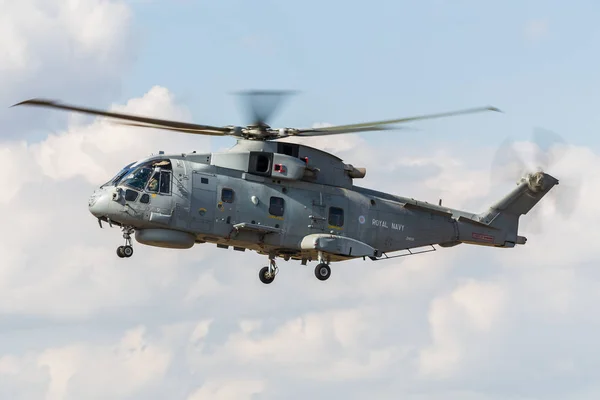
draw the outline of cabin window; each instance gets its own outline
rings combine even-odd
[[[133,190],[127,189],[125,191],[125,200],[130,202],[134,202],[137,198],[139,193]]]
[[[163,194],[169,194],[171,191],[171,173],[167,171],[161,171],[160,175],[160,179],[159,192]]]
[[[343,209],[336,207],[330,207],[329,210],[329,214],[328,221],[329,225],[338,227],[342,227],[344,223],[344,213]]]
[[[145,204],[149,203],[150,199],[149,195],[147,194],[143,194],[140,199],[140,203],[144,203]]]
[[[158,192],[160,178],[160,174],[159,172],[155,172],[148,183],[147,187],[147,191],[152,192]]]
[[[280,216],[280,217],[284,215],[284,199],[279,197],[271,197],[270,200],[269,213],[272,215],[276,216]]]
[[[208,184],[209,182],[208,178],[206,178],[202,177],[201,179],[201,183],[204,184]]]
[[[233,203],[234,199],[234,191],[231,189],[227,188],[223,188],[222,190],[221,199],[223,202],[228,203]]]
[[[162,171],[158,172],[154,172],[154,173],[147,186],[147,191],[155,193],[168,194],[171,192],[171,175],[169,171]]]

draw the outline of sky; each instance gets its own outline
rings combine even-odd
[[[0,240],[0,399],[297,399],[314,398],[442,400],[597,399],[600,395],[599,314],[594,311],[600,299],[597,198],[600,187],[599,97],[597,2],[519,1],[496,3],[469,1],[372,1],[365,3],[317,2],[150,0],[0,0],[0,154],[5,161]],[[133,258],[120,260],[114,250],[123,243],[119,229],[100,228],[86,208],[90,194],[125,165],[156,152],[220,151],[234,145],[234,139],[194,137],[171,132],[118,127],[99,120],[56,111],[9,106],[35,96],[146,115],[216,125],[245,124],[249,119],[234,92],[249,89],[297,89],[270,122],[271,126],[308,127],[318,124],[343,124],[492,105],[504,111],[415,123],[407,130],[304,139],[300,142],[333,152],[349,163],[367,169],[367,176],[355,184],[467,210],[479,213],[513,188],[518,175],[499,180],[492,161],[502,142],[511,137],[525,160],[533,164],[531,136],[534,126],[554,130],[568,144],[562,158],[547,170],[561,181],[553,191],[571,200],[568,204],[548,195],[520,224],[528,244],[509,250],[463,245],[426,254],[376,262],[357,260],[332,265],[332,277],[324,283],[314,278],[314,266],[282,261],[276,281],[267,287],[258,280],[258,270],[268,262],[263,256],[198,245],[188,250],[159,249],[135,243]]]

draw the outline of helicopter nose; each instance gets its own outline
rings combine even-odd
[[[90,212],[94,217],[99,218],[107,215],[109,211],[109,207],[111,196],[107,191],[103,190],[96,190],[91,196],[88,202],[88,207]]]

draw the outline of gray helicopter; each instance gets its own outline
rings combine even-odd
[[[226,152],[210,153],[157,154],[129,164],[96,190],[88,201],[89,210],[102,228],[102,222],[121,227],[125,244],[117,248],[117,255],[124,259],[133,256],[132,234],[140,244],[177,249],[188,249],[197,244],[212,243],[221,248],[243,251],[249,249],[268,256],[268,265],[259,270],[259,279],[266,284],[272,283],[279,270],[275,258],[299,260],[303,266],[316,259],[315,276],[323,282],[331,276],[330,263],[359,258],[375,261],[436,250],[435,245],[445,248],[465,243],[475,245],[509,248],[526,243],[526,238],[518,234],[519,217],[532,209],[559,181],[543,171],[525,174],[513,190],[483,213],[473,213],[403,197],[354,185],[354,180],[365,177],[366,168],[357,168],[332,154],[307,146],[277,140],[288,137],[303,137],[395,129],[394,124],[487,111],[501,111],[493,107],[485,107],[382,121],[320,128],[272,128],[265,122],[275,106],[261,110],[257,102],[252,102],[253,122],[246,126],[208,126],[97,110],[40,99],[33,99],[16,104],[53,108],[111,118],[121,124],[189,133],[237,138],[237,143]],[[273,92],[250,92],[251,97],[282,94]],[[400,250],[407,253],[387,256]],[[417,252],[410,249],[427,248]]]

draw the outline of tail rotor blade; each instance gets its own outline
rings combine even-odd
[[[516,182],[523,174],[526,170],[525,164],[523,160],[516,150],[513,143],[510,139],[506,139],[497,150],[492,161],[492,181],[497,184],[507,182]]]
[[[533,129],[532,138],[538,149],[536,153],[536,166],[541,170],[546,171],[552,168],[566,153],[566,142],[561,136],[547,129],[537,127]]]
[[[526,218],[522,219],[520,225],[523,230],[532,233],[540,233],[544,225],[548,203],[554,206],[554,213],[561,215],[565,219],[569,218],[576,208],[579,201],[582,190],[580,177],[567,176],[561,179],[559,184],[549,193],[542,203],[528,213]],[[548,172],[567,154],[567,143],[561,136],[547,129],[536,127],[532,133],[532,141],[537,146],[533,161],[538,170]],[[514,182],[529,172],[524,161],[517,152],[512,141],[507,138],[497,150],[492,162],[492,180],[497,184],[509,180]]]
[[[575,210],[579,202],[582,190],[581,185],[581,180],[577,178],[564,183],[561,181],[555,192],[551,192],[552,196],[557,212],[561,214],[565,219],[570,217]]]

